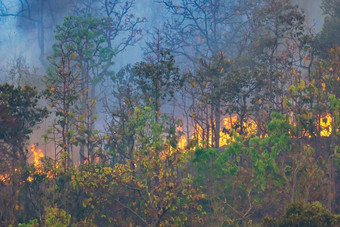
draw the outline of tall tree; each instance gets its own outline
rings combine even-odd
[[[242,58],[243,64],[247,64],[248,70],[260,85],[259,89],[254,90],[247,102],[258,126],[266,133],[264,127],[260,125],[266,125],[270,115],[271,111],[283,112],[283,99],[287,94],[286,92],[291,83],[298,75],[302,71],[307,80],[310,80],[312,65],[314,62],[314,48],[312,48],[312,44],[314,36],[313,29],[307,26],[303,12],[299,9],[297,5],[292,5],[291,1],[264,0],[258,5],[254,9],[249,19],[249,30],[246,53]],[[263,118],[263,116],[268,116],[268,118]]]
[[[76,60],[74,62],[75,54],[72,49],[66,48],[62,42],[61,42],[54,45],[54,54],[48,57],[50,63],[45,80],[45,84],[47,88],[45,91],[46,98],[47,98],[51,109],[56,114],[53,118],[52,129],[51,133],[56,134],[53,139],[57,146],[55,149],[55,161],[57,161],[58,156],[63,157],[64,161],[63,162],[65,170],[72,161],[73,151],[73,146],[76,141],[75,129],[77,109],[77,103],[79,106],[80,82],[79,71]],[[49,137],[46,134],[46,139]],[[61,138],[58,138],[60,134]]]
[[[135,80],[133,70],[131,66],[127,66],[110,78],[113,84],[112,93],[106,94],[105,105],[105,109],[109,116],[109,118],[106,124],[106,130],[108,134],[107,148],[110,152],[114,163],[123,163],[127,160],[133,160],[133,153],[136,143],[135,139],[137,126],[134,121],[132,114],[135,110],[136,107],[141,105],[141,93]]]
[[[80,159],[83,163],[85,156],[85,146],[89,156],[92,155],[92,150],[94,146],[92,139],[95,119],[95,106],[97,95],[96,89],[99,82],[103,80],[104,76],[109,75],[113,64],[112,60],[114,55],[114,51],[107,44],[105,36],[105,29],[111,26],[111,20],[107,18],[79,17],[71,16],[65,18],[63,25],[57,26],[55,39],[73,57],[72,62],[76,63],[78,68],[80,95],[79,111],[82,116],[81,121],[79,121],[79,131],[82,136],[82,141],[80,149]]]

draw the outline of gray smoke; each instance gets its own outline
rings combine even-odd
[[[324,18],[322,10],[320,6],[321,6],[322,0],[295,0],[293,1],[296,5],[297,3],[301,9],[304,10],[309,26],[313,27],[315,28],[315,32],[320,32],[322,28],[324,22]]]
[[[45,57],[51,54],[51,48],[54,41],[54,29],[56,25],[62,23],[64,17],[69,14],[72,14],[72,8],[74,4],[80,1],[86,3],[94,0],[29,0],[25,1],[15,0],[0,0],[0,84],[8,81],[8,73],[15,60],[19,58],[24,59],[26,63],[30,68],[37,67],[38,74],[44,74],[46,65],[43,65],[40,58],[42,46],[41,45],[41,32],[44,31],[43,53]],[[128,64],[132,64],[139,61],[143,60],[143,49],[146,41],[150,41],[150,37],[146,35],[149,32],[153,32],[155,28],[161,28],[163,22],[162,19],[166,14],[162,4],[156,2],[158,0],[136,0],[136,4],[132,12],[137,17],[145,17],[147,20],[143,27],[143,37],[135,46],[131,46],[114,58],[115,63],[114,67],[116,71]],[[324,18],[320,6],[322,0],[291,0],[297,4],[304,10],[310,26],[314,26],[315,32],[319,32],[322,27]],[[41,126],[41,133],[37,133],[34,137],[32,141],[36,142],[41,141],[41,134],[47,131],[48,122],[44,122]],[[25,5],[21,5],[20,2],[28,3],[29,9]],[[167,112],[173,107],[168,106]],[[43,29],[41,26],[41,21],[43,21]]]
[[[41,62],[40,56],[41,46],[41,32],[44,32],[43,53],[46,58],[51,52],[51,47],[54,41],[54,29],[56,25],[62,23],[64,17],[73,13],[72,8],[77,2],[90,2],[93,0],[50,0],[46,1],[42,0],[38,0],[21,1],[28,4],[21,5],[19,0],[0,0],[0,66],[3,70],[10,60],[20,57],[24,57],[29,65],[33,65],[40,68],[44,67]],[[144,34],[149,31],[154,27],[158,27],[162,24],[161,19],[162,5],[152,0],[137,0],[132,12],[137,17],[144,17],[148,19],[144,26]],[[141,49],[143,45],[143,39],[137,45],[129,48],[123,53],[115,59],[117,69],[124,66],[124,65],[142,60],[143,53]]]

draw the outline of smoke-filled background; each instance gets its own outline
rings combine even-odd
[[[43,72],[42,58],[51,54],[51,48],[54,41],[54,31],[56,25],[62,23],[64,17],[70,14],[74,14],[74,7],[77,1],[62,0],[48,1],[44,4],[39,1],[34,0],[28,1],[22,1],[2,0],[0,3],[0,63],[2,70],[6,70],[14,59],[21,57],[25,58],[28,65],[40,68]],[[151,32],[155,28],[161,28],[162,24],[166,17],[164,6],[157,1],[149,0],[138,0],[130,11],[138,17],[145,18],[146,22],[142,25],[143,29],[143,35],[140,41],[127,49],[114,60],[118,68],[119,67],[142,60],[143,54],[142,48],[145,47],[145,41],[148,39],[147,32]],[[322,28],[323,20],[322,9],[320,8],[321,0],[296,0],[292,2],[299,4],[305,12],[308,21],[318,32]],[[23,8],[27,11],[29,6],[30,13],[22,12]],[[43,28],[41,28],[41,21],[43,21]]]
[[[310,226],[340,226],[340,136],[340,0],[0,0],[0,226],[43,226],[151,226]]]
[[[3,84],[7,82],[12,83],[18,82],[18,77],[22,77],[23,72],[28,73],[30,78],[19,78],[20,83],[27,83],[41,89],[45,88],[40,78],[46,73],[48,63],[46,59],[52,53],[52,46],[55,42],[55,31],[57,25],[61,25],[65,16],[81,14],[102,12],[104,15],[95,15],[106,17],[105,12],[98,10],[92,0],[52,0],[48,1],[38,0],[23,1],[1,0],[0,6],[0,80]],[[128,12],[138,18],[142,21],[139,25],[140,32],[139,37],[124,48],[113,58],[114,64],[113,68],[116,73],[123,67],[144,60],[147,46],[146,43],[154,41],[156,29],[161,29],[165,21],[172,20],[171,16],[166,13],[165,6],[161,2],[154,0],[138,0],[133,2]],[[294,0],[293,4],[298,4],[305,13],[308,24],[314,29],[316,33],[321,30],[323,22],[322,8],[320,8],[321,0],[310,1],[308,0]],[[41,126],[40,134],[36,129],[36,134],[31,137],[32,142],[37,142],[43,144],[41,136],[50,126],[50,122],[47,119]],[[182,118],[182,110],[176,106],[175,102],[162,106],[163,112],[175,112],[176,117]],[[97,111],[100,117],[96,124],[98,128],[103,129],[106,117],[104,113],[102,104],[97,105]],[[124,39],[124,31],[115,40]],[[125,4],[123,0],[117,8],[121,7]],[[104,94],[107,88],[103,86]],[[179,58],[179,62],[184,59]],[[44,150],[49,150],[46,146]],[[181,67],[185,70],[186,67]]]
[[[55,26],[62,23],[64,16],[75,14],[77,1],[71,1],[67,0],[61,1],[46,1],[45,5],[39,1],[31,0],[21,4],[21,1],[16,1],[4,0],[0,2],[0,17],[1,15],[0,24],[1,31],[0,36],[0,60],[2,69],[6,69],[11,61],[20,57],[24,57],[29,65],[43,69],[41,54],[45,57],[51,54],[51,48],[54,41],[54,36]],[[143,25],[143,39],[135,45],[126,50],[127,54],[118,56],[115,60],[117,67],[121,67],[127,64],[136,62],[142,60],[142,52],[141,48],[146,39],[146,33],[154,28],[160,27],[162,23],[162,5],[151,0],[145,0],[141,1],[136,1],[134,6],[128,11],[138,17],[147,19]],[[42,47],[42,42],[45,47]]]

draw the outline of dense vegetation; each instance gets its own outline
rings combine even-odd
[[[302,11],[288,0],[227,1],[219,0],[180,1],[162,0],[163,4],[169,15],[162,28],[154,31],[146,46],[145,61],[127,66],[117,72],[113,70],[114,61],[125,48],[137,42],[142,32],[140,28],[145,19],[135,17],[130,11],[134,1],[92,1],[96,9],[78,4],[74,15],[65,17],[61,25],[56,26],[52,52],[47,58],[46,75],[38,78],[44,84],[38,88],[29,87],[36,76],[18,60],[10,72],[12,84],[0,84],[0,226],[255,226],[340,226],[340,159],[340,38],[340,0],[324,0],[322,6],[326,19],[322,30],[316,33],[308,23]],[[30,146],[29,138],[43,120],[49,127],[42,137],[50,150],[43,152],[34,144]],[[34,163],[28,159],[33,153]]]

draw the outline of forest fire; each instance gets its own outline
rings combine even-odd
[[[219,141],[220,147],[228,145],[232,142],[231,130],[235,127],[235,123],[236,125],[238,121],[236,114],[235,116],[223,118],[223,128],[225,129],[220,131],[220,137]],[[332,115],[328,114],[321,118],[320,119],[320,137],[329,137],[332,132]],[[194,132],[192,138],[193,140],[197,140],[199,148],[205,144],[203,137],[204,133],[202,128],[198,123],[194,127]],[[247,135],[256,134],[257,130],[257,125],[255,121],[250,120],[249,121],[243,122],[243,126],[244,130]],[[178,144],[178,148],[184,151],[188,143],[187,139],[183,134],[179,139]],[[212,147],[212,131],[209,132],[208,145]],[[176,129],[181,132],[181,127]]]
[[[332,116],[329,114],[326,115],[326,116],[320,119],[320,125],[321,129],[320,134],[321,137],[329,137],[331,135],[332,131],[332,126],[331,128],[332,122]]]
[[[36,149],[36,145],[34,144],[33,143],[30,147],[30,151],[33,153],[34,157],[34,163],[33,163],[37,173],[42,173],[42,169],[41,171],[40,166],[41,164],[40,159],[44,157],[43,153],[41,149]],[[10,181],[10,179],[11,179],[9,174],[5,173],[0,175],[0,182],[4,182],[5,183]],[[33,181],[33,177],[31,176],[30,175],[27,179],[28,182],[32,182]],[[19,171],[17,170],[19,169],[15,169],[15,172]]]
[[[185,135],[181,136],[178,142],[178,148],[182,150],[184,150],[187,145],[187,140],[185,136],[183,136]]]
[[[35,172],[34,173],[36,174],[42,175],[42,174],[46,175],[47,178],[50,179],[55,177],[55,169],[58,169],[58,162],[55,162],[55,164],[54,169],[46,170],[42,164],[41,161],[42,158],[44,158],[44,155],[41,149],[37,149],[36,145],[34,144],[33,143],[30,147],[30,151],[33,153],[34,157],[34,162],[33,164],[35,168]],[[33,181],[33,177],[32,175],[33,173],[31,173],[31,174],[27,179],[28,182],[32,182]]]
[[[58,0],[0,0],[0,120],[0,226],[252,226],[291,226],[297,223],[306,224],[314,223],[320,226],[340,226],[340,9],[340,0],[244,0],[240,1],[212,0],[106,0]]]
[[[225,130],[221,130],[219,134],[219,143],[220,147],[227,145],[228,145],[232,142],[231,131],[234,127],[238,120],[237,115],[229,117],[223,118],[223,124],[222,128]],[[192,139],[196,139],[198,142],[198,146],[203,146],[204,141],[203,136],[204,133],[202,127],[196,123],[195,127],[195,131],[193,137],[192,135]],[[243,122],[242,126],[247,134],[252,134],[256,133],[257,129],[257,125],[256,124],[253,120],[250,120],[246,122]],[[212,141],[213,136],[211,131],[209,132],[208,145],[212,147]],[[182,147],[186,142],[185,138],[182,137],[179,143]]]
[[[40,164],[41,164],[40,159],[44,157],[43,153],[41,149],[36,149],[36,145],[34,144],[32,144],[30,148],[30,151],[33,153],[34,157],[34,164],[35,168],[38,168]]]
[[[223,119],[223,128],[226,130],[221,130],[220,132],[220,136],[219,141],[220,147],[227,145],[231,143],[231,137],[229,132],[230,132],[233,127],[233,123],[234,124],[238,121],[237,116],[232,116],[234,117],[227,117]],[[192,140],[197,140],[199,148],[200,147],[202,147],[204,143],[203,135],[204,133],[202,128],[199,124],[195,124],[194,128],[194,132],[192,136]],[[255,122],[251,120],[243,123],[243,129],[244,127],[246,133],[248,134],[252,134],[256,133],[257,127]],[[187,139],[183,134],[179,139],[178,144],[178,148],[184,151],[188,143]],[[208,145],[212,147],[212,133],[210,130],[209,134]],[[180,132],[182,132],[181,126],[176,129]]]
[[[4,183],[10,180],[10,178],[9,174],[1,174],[0,177],[0,182],[4,182]]]

